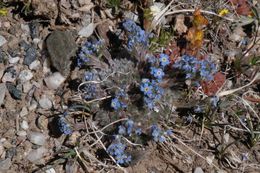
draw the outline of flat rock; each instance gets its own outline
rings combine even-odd
[[[41,159],[48,151],[46,148],[42,147],[39,148],[35,150],[30,151],[26,158],[31,162],[33,163],[37,162],[37,160]]]
[[[70,70],[70,65],[71,63],[70,58],[75,55],[77,49],[77,45],[75,41],[75,39],[72,33],[72,32],[67,31],[63,31],[55,30],[57,31],[53,31],[47,38],[46,42],[47,48],[49,53],[52,66],[56,68],[59,72],[65,76],[67,76],[69,74]]]
[[[1,34],[0,37],[0,47],[6,43],[7,41]]]
[[[6,158],[8,159],[2,160],[0,162],[0,171],[8,171],[12,164],[11,162],[11,158]]]
[[[44,145],[44,142],[45,144],[47,138],[43,133],[37,132],[30,132],[28,137],[31,143],[32,142],[34,144],[42,146],[40,145]]]
[[[4,99],[6,90],[6,86],[5,83],[1,83],[0,86],[0,106],[4,103]]]

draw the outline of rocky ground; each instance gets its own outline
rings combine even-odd
[[[131,172],[135,173],[174,172],[192,172],[196,173],[211,172],[260,172],[259,164],[260,160],[260,112],[259,106],[260,76],[259,68],[260,62],[260,30],[259,25],[260,3],[254,0],[174,1],[158,1],[100,0],[96,1],[86,0],[2,0],[0,6],[0,172],[6,173],[17,172],[73,173],[80,172]],[[206,62],[205,71],[201,69]]]

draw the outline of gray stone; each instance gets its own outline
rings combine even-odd
[[[11,166],[12,162],[11,164],[11,158],[6,158],[8,159],[2,160],[0,162],[0,171],[8,171]]]
[[[73,32],[65,31],[60,31],[56,30],[58,31],[53,31],[48,37],[46,41],[46,45],[49,53],[52,66],[54,67],[65,76],[67,76],[70,72],[70,65],[71,63],[70,58],[75,55],[77,49],[77,45],[75,41],[75,36],[71,33]]]
[[[41,108],[45,109],[49,109],[52,108],[52,103],[50,99],[45,95],[43,95],[39,101],[39,103],[41,107]]]
[[[6,43],[7,41],[1,34],[0,37],[0,47]]]
[[[10,57],[8,60],[10,64],[16,64],[20,59],[20,57]]]
[[[78,33],[78,35],[84,37],[88,37],[92,35],[94,31],[95,27],[95,24],[93,23],[88,24],[90,25],[84,26],[83,29],[82,27]]]
[[[38,145],[44,145],[44,142],[45,144],[47,138],[43,133],[37,132],[30,132],[28,137],[31,143]]]
[[[5,83],[1,83],[0,86],[0,106],[4,103],[4,99],[6,90],[6,86]]]
[[[15,85],[13,83],[9,82],[8,83],[7,81],[6,86],[9,92],[12,97],[13,98],[19,100],[21,100],[21,94],[22,94],[21,90],[17,89]]]
[[[34,162],[38,162],[36,161],[40,159],[49,151],[45,148],[43,147],[41,147],[35,150],[30,151],[30,152],[27,156],[26,158],[31,162],[36,163]]]
[[[204,172],[201,167],[196,167],[194,171],[194,173],[204,173]]]
[[[23,64],[24,62],[24,64],[29,66],[32,62],[36,60],[36,58],[37,52],[35,47],[33,46],[29,47],[26,51],[26,54],[24,60]]]
[[[33,77],[33,75],[31,71],[29,70],[24,70],[20,72],[19,77],[20,81],[23,83],[32,79]]]

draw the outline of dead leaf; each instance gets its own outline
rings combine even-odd
[[[251,7],[250,6],[247,0],[229,0],[236,8],[236,12],[240,15],[246,15],[244,16],[252,15]]]
[[[199,29],[201,29],[205,27],[207,24],[208,26],[208,21],[202,14],[201,16],[201,11],[198,9],[196,9],[193,14],[194,17],[193,22],[193,26]]]
[[[214,80],[209,82],[205,81],[202,81],[201,84],[202,87],[204,92],[206,95],[211,96],[215,95],[220,88],[221,88],[224,83],[226,79],[226,76],[220,72],[219,72],[214,75]]]
[[[92,23],[88,24],[87,26],[85,26],[81,29],[80,29],[79,33],[78,31],[79,36],[86,37],[88,37],[92,35],[96,26],[94,23]]]
[[[179,15],[178,14],[175,20],[174,32],[175,31],[177,31],[180,36],[182,33],[186,33],[187,31],[187,26],[184,24],[185,16],[182,14]]]
[[[242,27],[241,26],[237,26],[234,30],[232,34],[230,35],[229,39],[234,42],[240,42],[246,35],[246,33],[244,32]]]

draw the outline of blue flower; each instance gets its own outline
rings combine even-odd
[[[165,139],[166,141],[165,135],[169,135],[168,136],[173,134],[172,130],[168,130],[164,132],[162,132],[162,130],[156,125],[152,125],[151,128],[151,135],[154,141],[157,142],[165,142]]]
[[[118,128],[118,133],[121,135],[125,135],[126,133],[126,128],[124,126],[120,125]]]
[[[134,122],[131,120],[127,120],[126,124],[125,124],[127,128],[127,133],[129,136],[132,132],[134,126]]]
[[[196,77],[196,75],[198,75],[202,78],[201,79],[209,81],[213,80],[213,74],[217,72],[217,69],[215,64],[206,59],[202,60],[199,60],[193,56],[183,55],[180,60],[176,61],[173,67],[178,68],[182,70],[186,73],[186,79],[190,79]]]
[[[91,58],[91,56],[95,55],[97,56],[99,50],[102,44],[102,42],[100,39],[99,41],[93,42],[91,42],[87,41],[81,48],[78,54],[77,63],[78,66],[81,67],[86,64],[86,63],[90,61],[89,58]]]
[[[72,131],[70,125],[69,125],[64,117],[60,117],[58,120],[57,124],[60,131],[62,133],[66,135],[68,135],[72,133]]]
[[[131,162],[131,158],[132,159],[130,155],[125,154],[126,145],[125,145],[120,142],[115,142],[111,144],[110,144],[108,148],[107,149],[107,153],[114,157],[118,164],[129,164],[127,163]]]
[[[118,110],[121,106],[121,104],[118,98],[113,98],[111,102],[111,107],[116,110]]]
[[[217,105],[219,101],[219,97],[215,96],[211,98],[210,101],[212,105],[212,106],[217,107]]]
[[[141,135],[142,133],[142,129],[141,128],[137,128],[135,131],[136,136],[137,135]]]
[[[150,109],[154,109],[155,107],[155,102],[159,100],[160,100],[161,97],[163,93],[163,89],[159,86],[158,80],[154,80],[150,81],[149,79],[142,79],[142,83],[141,84],[140,89],[144,94],[144,102],[148,107]]]
[[[164,67],[169,64],[170,64],[169,57],[167,54],[160,53],[162,54],[159,55],[160,59],[159,57],[160,63],[160,64],[163,68]]]
[[[142,83],[141,86],[141,91],[146,95],[148,95],[152,94],[152,86],[148,83]]]
[[[165,74],[161,68],[159,68],[151,67],[151,72],[150,72],[153,76],[159,80],[162,79]]]
[[[128,41],[127,45],[129,50],[131,51],[134,47],[135,46],[143,46],[147,47],[148,46],[149,38],[149,34],[148,34],[143,30],[142,30],[140,26],[136,25],[137,24],[133,21],[128,19],[123,22],[123,27],[128,33]]]

